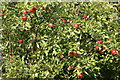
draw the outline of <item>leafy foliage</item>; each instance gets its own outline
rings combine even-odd
[[[7,10],[3,13],[6,15],[1,16],[2,20],[2,29],[1,27],[2,35],[2,50],[4,58],[3,61],[4,64],[0,67],[3,71],[2,78],[46,78],[63,79],[61,78],[73,79],[80,78],[84,80],[104,79],[106,80],[117,79],[119,78],[120,66],[119,60],[120,54],[119,55],[120,46],[119,48],[120,42],[119,44],[120,36],[119,29],[120,23],[119,21],[120,13],[115,6],[120,6],[117,4],[109,3],[103,2],[105,3],[94,3],[88,2],[84,3],[80,2],[72,2],[74,3],[66,2],[33,2],[35,3],[29,2],[4,2],[3,10]],[[116,50],[115,55],[111,54],[111,50]],[[27,16],[27,19],[23,20],[23,16]],[[33,8],[36,9],[33,11],[28,11]],[[77,77],[76,74],[81,74],[81,76]],[[99,44],[97,41],[100,41],[104,42]],[[24,9],[28,12],[23,13]],[[50,28],[49,23],[53,23],[52,24]],[[72,65],[72,68],[68,67]],[[77,24],[77,27],[74,25]],[[97,49],[96,47],[97,44]]]

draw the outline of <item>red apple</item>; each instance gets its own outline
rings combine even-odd
[[[75,75],[79,78],[82,78],[82,73],[78,74]]]
[[[87,18],[87,15],[85,14],[84,13],[83,18]]]
[[[28,12],[29,11],[25,10],[21,12],[24,14],[28,14]]]
[[[102,49],[106,49],[106,47],[102,46],[101,47]]]
[[[112,49],[111,54],[116,55],[118,52],[119,51],[113,50]]]
[[[117,10],[120,12],[120,9]]]
[[[30,9],[30,12],[33,13],[36,11],[34,9]]]
[[[33,35],[33,38],[36,38],[36,35]]]
[[[52,10],[48,9],[46,10],[49,12]]]
[[[99,46],[97,45],[94,47],[97,49],[99,49]]]
[[[42,6],[42,10],[44,10],[46,8]]]
[[[22,20],[26,21],[27,19],[27,17],[25,16],[23,16]]]
[[[73,54],[74,53],[70,53],[68,54],[72,56]]]
[[[56,72],[52,72],[53,76],[55,73]]]
[[[72,20],[71,19],[67,19],[67,22],[71,22]]]
[[[33,29],[32,25],[31,27],[30,25],[30,29]]]
[[[63,58],[64,56],[65,55],[60,55],[60,58]]]
[[[55,25],[53,23],[49,23],[48,25],[49,27],[53,27]]]
[[[4,16],[6,14],[2,13],[1,16]]]
[[[72,54],[76,56],[78,56],[78,53],[75,51],[73,51]]]
[[[26,31],[26,29],[22,29],[22,31]]]
[[[99,53],[104,54],[104,51],[102,50],[99,51],[101,52]]]
[[[9,61],[13,61],[13,59],[9,59]]]
[[[65,19],[64,21],[63,19],[62,22],[66,23]]]
[[[37,10],[37,7],[35,6],[31,9],[36,10]]]
[[[115,7],[118,9],[118,6]]]
[[[75,28],[79,28],[79,25],[75,23],[74,26]]]
[[[120,13],[120,8],[119,10],[118,6],[116,6],[117,9]]]
[[[19,43],[23,43],[23,40],[19,40]]]
[[[95,43],[99,44],[103,44],[104,43],[100,40],[99,40]]]
[[[73,69],[73,67],[71,66],[69,66],[69,69]]]
[[[79,70],[80,70],[80,66],[77,66],[76,69]]]
[[[74,16],[76,13],[77,12],[73,12]]]
[[[80,73],[79,76],[79,78],[82,78],[82,73]]]
[[[3,14],[6,10],[2,10]]]

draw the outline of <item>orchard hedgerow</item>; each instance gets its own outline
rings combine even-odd
[[[73,3],[67,2],[64,3],[56,2],[4,2],[3,8],[1,11],[2,26],[1,29],[1,39],[2,51],[1,53],[4,58],[2,61],[3,63],[1,67],[2,73],[2,78],[8,79],[12,78],[23,79],[21,78],[28,79],[60,79],[60,80],[64,79],[77,80],[77,79],[84,80],[118,80],[119,78],[120,67],[119,66],[119,55],[120,57],[119,50],[120,52],[119,45],[119,39],[120,41],[119,32],[119,19],[120,15],[119,10],[119,4],[115,4],[108,2],[102,2],[104,3],[98,2],[94,3],[90,2],[71,2]]]

